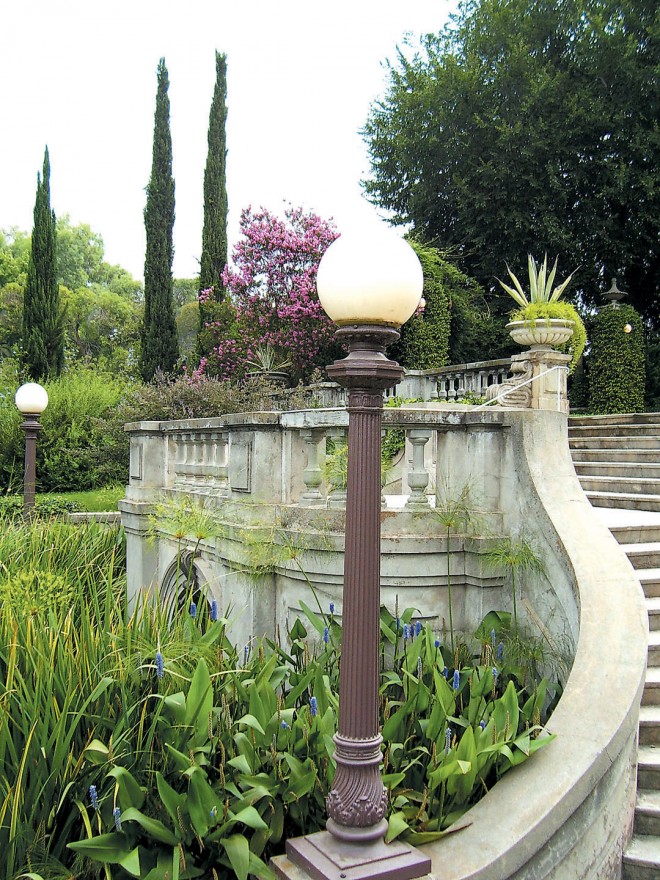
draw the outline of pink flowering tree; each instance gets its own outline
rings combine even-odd
[[[248,363],[258,358],[260,350],[269,349],[276,362],[288,362],[287,370],[294,380],[306,379],[315,367],[323,367],[336,355],[335,328],[322,309],[316,291],[316,275],[321,256],[339,234],[333,224],[301,209],[288,206],[282,219],[265,209],[242,211],[240,224],[241,236],[233,251],[233,266],[226,266],[223,280],[234,314],[233,323],[223,320],[207,324],[205,329],[211,342],[206,360],[202,365],[206,373],[223,378],[240,378],[254,368]],[[202,291],[200,299],[209,292]]]

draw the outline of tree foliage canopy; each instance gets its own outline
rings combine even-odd
[[[263,208],[259,210],[246,209],[241,212],[240,228],[241,236],[233,251],[233,267],[226,267],[222,283],[228,293],[228,301],[221,305],[228,312],[219,320],[206,322],[203,332],[206,336],[204,348],[210,353],[201,362],[201,369],[218,378],[239,378],[247,372],[261,349],[272,351],[277,360],[289,362],[288,369],[294,380],[307,378],[316,367],[323,367],[335,356],[334,326],[323,310],[316,291],[316,275],[321,256],[338,235],[334,225],[313,213],[288,206],[283,219]],[[200,293],[200,303],[206,304],[214,292],[208,290]]]
[[[660,321],[660,246],[658,240],[660,197],[656,177],[660,157],[659,100],[660,48],[660,14],[653,0],[477,0],[463,4],[454,20],[442,34],[425,36],[415,54],[400,50],[397,61],[389,65],[389,87],[384,97],[372,107],[364,132],[373,171],[364,186],[373,202],[392,211],[397,221],[412,222],[417,237],[459,253],[463,268],[491,291],[507,260],[515,272],[525,268],[527,252],[557,254],[569,269],[580,267],[575,281],[587,303],[616,276],[622,278],[634,304],[649,320]]]

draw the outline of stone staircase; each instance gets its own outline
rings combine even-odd
[[[569,442],[576,470],[583,489],[594,506],[641,510],[660,511],[660,413],[582,417],[570,417],[569,422]]]
[[[649,618],[648,666],[640,713],[636,803],[633,836],[624,854],[622,880],[660,880],[660,413],[569,418],[569,443],[578,478],[593,506],[612,509],[601,513],[635,569],[645,594]]]
[[[660,521],[654,524],[611,526],[611,530],[626,553],[637,573],[644,590],[649,617],[649,640],[647,673],[640,711],[637,777],[637,795],[633,836],[624,854],[622,880],[658,880],[660,876]]]

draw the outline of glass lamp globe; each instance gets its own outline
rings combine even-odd
[[[48,395],[45,389],[41,385],[31,382],[22,385],[17,391],[15,395],[15,403],[20,412],[26,415],[39,415],[45,410],[48,404]]]
[[[383,226],[367,232],[344,233],[330,245],[320,261],[317,277],[318,298],[328,315],[338,326],[370,324],[398,328],[410,318],[420,304],[423,287],[423,275],[420,261],[411,246],[391,229]]]

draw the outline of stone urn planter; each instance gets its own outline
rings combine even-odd
[[[554,318],[542,318],[534,320],[517,320],[509,322],[506,327],[514,341],[521,346],[527,346],[534,350],[548,350],[556,347],[568,341],[572,336],[575,326],[574,321]]]

